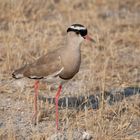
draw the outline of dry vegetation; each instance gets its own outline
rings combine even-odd
[[[86,41],[82,45],[82,63],[81,70],[79,73],[66,87],[61,97],[67,95],[72,96],[94,94],[97,90],[103,93],[112,89],[116,89],[130,86],[134,86],[140,87],[140,0],[77,0],[73,1],[67,0],[17,0],[0,0],[0,139],[7,140],[23,140],[21,139],[48,140],[55,139],[55,111],[54,106],[50,105],[48,107],[48,113],[37,126],[33,126],[30,122],[33,104],[33,80],[23,79],[24,83],[14,81],[11,76],[12,71],[22,65],[33,61],[43,54],[64,44],[62,39],[66,36],[66,30],[68,26],[74,23],[80,23],[87,26],[91,35],[96,39],[97,43],[93,44]],[[101,103],[100,109],[96,111],[92,110],[88,110],[77,112],[75,110],[63,109],[60,110],[60,126],[61,130],[58,135],[63,140],[64,138],[69,140],[78,139],[80,140],[84,131],[90,133],[95,140],[136,140],[140,139],[140,97],[137,95],[119,102],[112,106],[110,106],[105,102]],[[40,86],[40,94],[50,97],[54,97],[56,91],[50,91],[43,85]],[[40,104],[40,108],[46,110],[45,104],[41,102]],[[125,113],[123,110],[125,107]]]

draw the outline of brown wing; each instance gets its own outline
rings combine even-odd
[[[62,70],[63,67],[61,63],[61,59],[59,55],[60,54],[56,52],[52,52],[50,53],[49,53],[45,55],[40,58],[35,62],[27,66],[27,67],[24,73],[22,74],[26,77],[35,78],[41,78],[49,76],[47,75],[52,75],[56,73],[56,74],[61,70]]]
[[[64,69],[61,63],[61,59],[59,54],[60,54],[61,49],[60,49],[58,50],[57,50],[53,52],[51,52],[39,58],[38,60],[31,64],[26,65],[16,70],[12,73],[13,77],[17,79],[25,77],[33,78],[34,79],[38,79],[49,76],[49,75],[56,76],[60,74],[63,70]]]

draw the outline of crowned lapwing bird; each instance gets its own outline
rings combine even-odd
[[[80,67],[81,59],[81,54],[80,47],[83,40],[88,40],[94,42],[96,42],[88,35],[88,31],[86,27],[80,24],[73,24],[67,29],[66,44],[62,47],[57,49],[42,56],[31,64],[28,64],[16,70],[12,73],[13,78],[20,79],[26,77],[35,80],[34,87],[35,92],[34,97],[34,116],[36,119],[37,113],[37,103],[38,95],[39,81],[42,80],[51,80],[53,81],[58,80],[60,81],[59,85],[58,90],[55,96],[55,100],[56,118],[56,127],[58,130],[58,101],[62,88],[64,81],[68,81],[68,80],[73,78],[78,72]]]

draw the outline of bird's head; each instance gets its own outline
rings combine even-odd
[[[86,27],[80,24],[74,24],[72,25],[67,29],[67,33],[72,33],[73,32],[75,34],[75,36],[77,36],[78,37],[81,38],[81,42],[84,39],[91,41],[95,43],[95,40],[93,39],[88,35],[88,31]],[[82,38],[81,38],[82,37]]]

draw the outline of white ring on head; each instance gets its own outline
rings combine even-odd
[[[70,28],[78,30],[86,30],[86,28],[81,26],[72,26],[74,25],[70,26]]]

